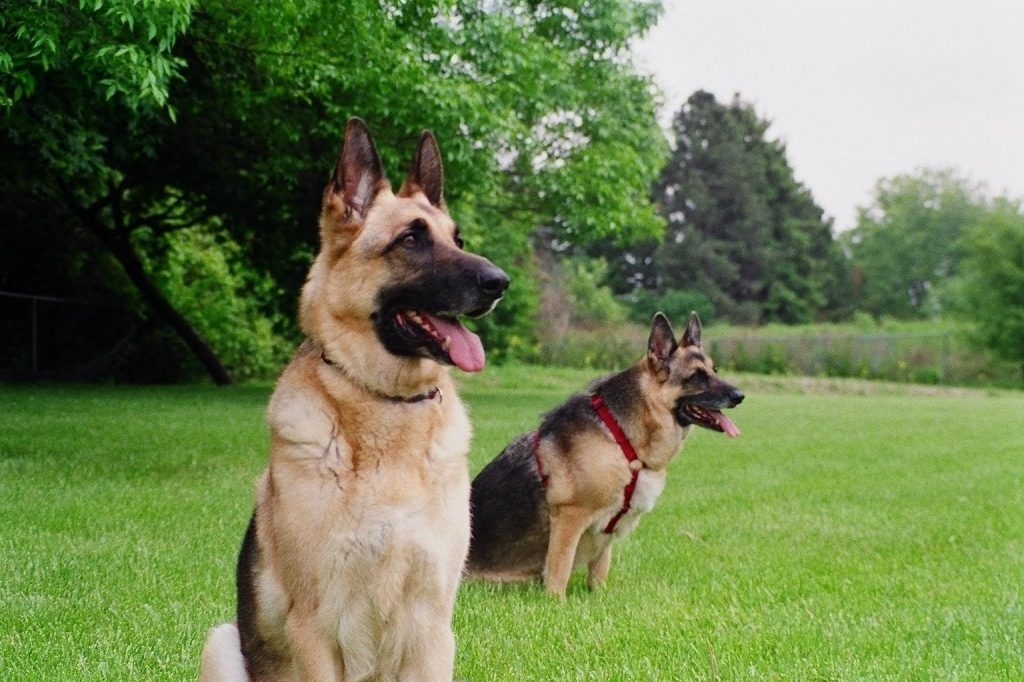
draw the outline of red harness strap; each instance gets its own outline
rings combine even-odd
[[[623,430],[599,394],[592,394],[591,399],[594,408],[598,415],[609,430],[622,451],[624,456],[631,463],[639,459],[636,452]],[[603,531],[607,534],[611,534],[619,521],[630,510],[631,500],[637,484],[639,469],[631,467],[631,478],[624,490],[624,499],[622,508],[611,519]]]

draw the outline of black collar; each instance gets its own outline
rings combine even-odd
[[[321,355],[322,361],[327,365],[336,368],[354,383],[359,383],[363,388],[377,397],[383,400],[396,403],[406,403],[410,404],[430,400],[437,399],[439,403],[443,402],[443,395],[439,387],[435,386],[430,390],[426,392],[407,397],[403,396],[393,396],[373,389],[352,379],[344,367],[336,363],[328,358],[325,350],[321,350]]]

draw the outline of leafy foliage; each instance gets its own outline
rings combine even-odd
[[[565,261],[565,285],[572,307],[572,322],[578,324],[611,323],[625,321],[626,311],[605,283],[609,265],[602,259],[590,259],[579,255]]]
[[[171,82],[178,77],[183,61],[172,54],[172,48],[189,23],[194,0],[170,0],[143,2],[127,0],[35,0],[28,2],[4,3],[0,24],[0,110],[9,108],[51,86],[50,76],[71,70],[77,74],[81,88],[106,99],[120,98],[129,109],[166,110],[173,118],[173,111],[168,102]]]
[[[966,230],[979,221],[986,211],[986,200],[979,187],[950,169],[937,170],[925,169],[916,173],[881,179],[877,184],[873,204],[860,210],[857,226],[843,237],[852,258],[854,293],[858,307],[877,316],[887,315],[899,318],[925,318],[938,316],[943,310],[942,290],[959,272],[963,255],[962,240]]]
[[[532,262],[529,236],[540,226],[550,227],[559,239],[582,244],[596,240],[628,241],[656,236],[662,225],[645,195],[667,149],[654,115],[656,99],[651,79],[635,74],[628,59],[630,41],[654,23],[661,5],[643,0],[537,3],[523,0],[341,3],[294,0],[272,3],[95,1],[82,3],[41,0],[3,13],[0,96],[5,128],[0,138],[0,172],[14,180],[10,192],[18,216],[33,216],[78,241],[101,245],[129,275],[107,288],[113,298],[135,286],[203,359],[212,375],[229,378],[196,329],[204,325],[179,314],[153,280],[154,262],[143,268],[133,235],[146,229],[156,237],[219,219],[255,271],[270,273],[276,285],[255,303],[271,314],[292,317],[295,296],[316,245],[316,219],[322,186],[334,161],[344,119],[359,114],[369,122],[390,177],[399,182],[420,129],[432,128],[440,139],[446,164],[446,198],[471,243],[517,277],[497,316],[479,326],[499,356],[530,354],[537,292],[528,282]],[[21,222],[0,229],[15,231],[28,227]]]
[[[261,276],[245,265],[240,248],[215,225],[194,227],[157,236],[149,229],[140,229],[134,236],[137,247],[154,279],[179,311],[195,323],[197,329],[215,348],[236,377],[241,379],[273,376],[290,353],[290,347],[274,329],[286,326],[285,320],[267,315],[257,307],[257,301],[266,299],[274,285],[267,275]],[[178,379],[190,378],[183,370],[193,369],[187,364],[179,370]]]
[[[973,317],[977,320],[984,343],[1004,358],[1021,362],[1024,368],[1024,217],[1020,201],[997,200],[991,211],[984,216],[978,224],[968,231],[964,243],[966,258],[964,265],[967,281],[966,287]]]

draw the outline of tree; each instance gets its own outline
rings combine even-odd
[[[663,243],[631,252],[633,282],[658,291],[676,290],[701,292],[710,298],[718,314],[738,322],[779,321],[793,323],[810,321],[827,307],[829,284],[841,269],[842,256],[832,237],[831,226],[807,189],[794,179],[783,142],[767,138],[770,124],[737,97],[726,107],[708,92],[694,92],[674,119],[675,148],[653,192],[668,226]]]
[[[880,179],[876,186],[873,204],[859,210],[858,224],[843,237],[851,256],[857,307],[878,316],[886,315],[899,318],[924,318],[937,316],[942,311],[942,289],[957,276],[963,255],[963,239],[966,229],[977,223],[986,212],[986,200],[980,187],[950,169],[924,169],[916,173]]]
[[[991,209],[981,218],[978,224],[967,230],[963,243],[965,257],[962,263],[970,312],[978,324],[982,340],[999,355],[1006,359],[1021,362],[1022,376],[1024,376],[1024,217],[1021,202],[997,198]]]
[[[840,316],[844,305],[842,284],[848,268],[846,260],[833,233],[831,219],[826,219],[809,190],[796,180],[786,158],[786,148],[780,141],[766,141],[758,148],[763,155],[772,233],[768,247],[766,271],[771,279],[761,298],[761,320],[791,324],[807,323],[819,318]]]
[[[215,352],[166,298],[140,260],[136,242],[141,229],[158,238],[173,231],[214,224],[243,247],[254,269],[274,276],[277,298],[264,304],[291,317],[294,298],[314,249],[320,191],[336,154],[343,120],[356,113],[368,120],[391,178],[403,176],[408,154],[421,128],[431,127],[441,140],[447,175],[446,194],[455,217],[463,223],[469,244],[496,259],[518,280],[495,317],[480,323],[490,342],[502,339],[494,324],[528,326],[535,304],[523,275],[531,266],[529,235],[540,225],[553,226],[560,239],[581,242],[599,239],[627,241],[657,234],[661,224],[644,195],[666,149],[654,116],[654,91],[650,79],[634,73],[625,57],[631,40],[655,22],[659,3],[625,0],[579,3],[437,1],[412,3],[349,2],[193,3],[186,0],[157,4],[102,0],[84,4],[51,0],[4,13],[1,26],[7,47],[0,55],[0,105],[5,125],[0,140],[0,171],[14,180],[4,198],[26,222],[0,228],[22,233],[41,224],[63,243],[96,244],[113,256],[133,286],[203,360],[217,382],[230,380]],[[110,285],[109,296],[125,295]]]
[[[162,173],[153,159],[160,133],[172,124],[175,112],[169,103],[170,83],[179,76],[183,61],[172,53],[175,43],[190,23],[192,1],[183,0],[154,4],[99,0],[89,5],[64,1],[25,3],[4,11],[2,24],[6,49],[0,60],[4,77],[0,97],[6,131],[0,151],[4,176],[15,180],[7,200],[28,207],[14,213],[33,215],[50,226],[67,221],[85,229],[117,262],[148,305],[172,327],[218,383],[230,383],[231,376],[209,344],[174,307],[146,271],[131,240],[132,231],[152,225],[195,224],[200,220],[200,208],[182,200],[181,194],[162,185]],[[30,224],[8,226],[17,231],[36,228]]]

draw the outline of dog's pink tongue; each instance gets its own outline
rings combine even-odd
[[[712,414],[718,419],[718,424],[728,436],[734,438],[739,436],[740,432],[737,426],[723,413],[719,411],[712,411]]]
[[[446,319],[430,315],[426,315],[441,337],[450,339],[451,343],[448,352],[456,366],[467,372],[477,372],[483,369],[485,362],[485,353],[481,342],[478,336],[464,327],[461,323],[452,319]]]

